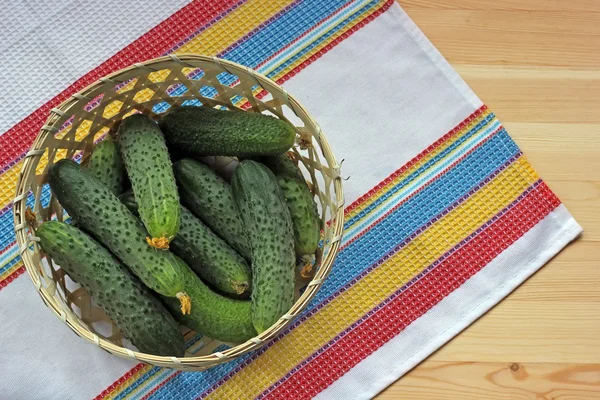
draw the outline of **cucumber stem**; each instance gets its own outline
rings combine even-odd
[[[314,259],[314,255],[310,255],[308,256],[303,256],[298,260],[300,264],[304,264],[301,270],[300,275],[305,279],[311,278],[314,274],[314,273],[313,269],[315,260]]]
[[[152,247],[157,248],[155,249],[168,250],[169,248],[169,244],[170,240],[165,237],[155,238],[146,237],[146,240],[148,244]]]
[[[30,207],[27,207],[25,211],[25,218],[28,223],[31,227],[36,228],[37,226],[37,218],[35,212],[34,213]]]
[[[236,293],[241,295],[242,294],[246,292],[249,286],[250,285],[246,282],[241,282],[235,281],[230,279],[229,281],[231,284],[231,285],[236,292]]]
[[[180,301],[181,311],[183,315],[190,314],[191,310],[191,299],[189,295],[187,293],[183,292],[179,292],[176,296],[179,300]]]
[[[312,147],[312,140],[311,142],[312,136],[308,133],[306,133],[302,132],[299,136],[296,141],[300,148],[300,149],[305,150],[311,147]]]

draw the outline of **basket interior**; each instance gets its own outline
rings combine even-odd
[[[61,308],[59,313],[65,320],[67,315],[72,324],[82,324],[91,332],[118,346],[123,346],[133,349],[101,309],[96,306],[86,291],[68,277],[62,269],[42,253],[35,240],[34,227],[43,221],[53,219],[68,220],[68,216],[51,194],[47,182],[47,172],[52,164],[63,158],[69,158],[81,163],[86,162],[95,144],[115,130],[120,120],[133,113],[142,112],[157,120],[174,105],[193,105],[268,114],[290,122],[296,129],[298,144],[292,149],[300,167],[316,198],[322,223],[323,245],[317,253],[315,267],[319,267],[329,252],[337,210],[344,204],[335,192],[334,181],[339,178],[339,167],[323,148],[318,125],[279,87],[242,67],[206,58],[183,59],[175,58],[134,66],[105,78],[69,99],[58,108],[54,109],[28,155],[32,161],[26,164],[21,178],[26,181],[21,192],[30,194],[22,196],[34,214],[26,213],[27,239],[24,244],[23,258],[38,289],[56,300]],[[189,346],[187,356],[205,355],[224,348],[223,343],[188,332],[186,336]],[[203,160],[224,175],[231,174],[237,160],[225,157],[208,157]],[[298,278],[297,299],[308,281]]]

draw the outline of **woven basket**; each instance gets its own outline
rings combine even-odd
[[[281,332],[305,307],[318,290],[331,268],[339,247],[343,226],[343,196],[339,165],[318,125],[298,102],[276,83],[251,69],[217,58],[190,54],[166,56],[131,66],[101,79],[54,108],[26,156],[19,178],[14,203],[14,220],[17,243],[26,268],[44,303],[77,334],[113,354],[160,366],[184,370],[202,370],[234,359],[250,351],[258,349]],[[62,158],[69,158],[85,163],[95,145],[123,118],[138,111],[157,118],[171,106],[198,103],[208,106],[271,114],[295,125],[298,141],[293,150],[303,173],[317,200],[322,221],[323,245],[316,254],[316,272],[311,280],[299,281],[296,301],[292,308],[268,330],[244,343],[225,349],[220,342],[206,337],[192,345],[182,358],[157,356],[133,351],[118,329],[83,289],[40,250],[34,228],[42,222],[54,218],[62,220],[68,217],[55,198],[49,194],[47,175],[50,166]],[[214,157],[207,160],[216,169],[231,167],[236,161],[230,158]],[[26,206],[33,205],[33,214]],[[184,332],[188,337],[195,332]]]

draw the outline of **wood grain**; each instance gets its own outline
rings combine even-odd
[[[600,364],[595,364],[527,363],[504,363],[442,362],[426,361],[402,379],[403,386],[401,391],[388,390],[378,397],[382,400],[387,399],[460,400],[468,399],[489,400],[540,400],[545,399],[562,400],[587,399],[585,400],[600,399]]]
[[[380,399],[446,399],[575,400],[600,399],[600,0],[399,0],[400,4],[478,95],[498,116],[539,173],[585,229],[583,236],[556,257],[505,300],[424,362],[379,395]]]

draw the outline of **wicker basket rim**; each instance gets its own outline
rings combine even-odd
[[[29,191],[28,184],[35,158],[41,156],[45,150],[42,146],[45,136],[55,133],[59,127],[55,126],[60,117],[66,114],[74,104],[82,100],[92,101],[88,94],[107,82],[118,84],[123,82],[115,78],[136,69],[148,69],[153,72],[161,70],[152,67],[167,61],[173,61],[194,68],[198,68],[186,62],[201,61],[216,63],[227,72],[236,75],[236,71],[250,73],[262,87],[268,86],[270,92],[277,92],[283,96],[297,115],[302,114],[314,125],[315,135],[324,156],[334,173],[333,186],[337,201],[337,208],[333,210],[332,221],[333,236],[330,241],[329,249],[313,279],[308,283],[305,291],[296,301],[291,309],[267,330],[245,342],[223,351],[201,356],[179,357],[157,356],[132,350],[116,345],[92,332],[76,318],[42,286],[41,276],[33,260],[29,257],[23,257],[23,261],[28,273],[45,304],[66,324],[78,335],[114,354],[153,364],[177,368],[182,365],[192,365],[204,363],[209,367],[238,357],[250,351],[257,349],[283,331],[290,321],[303,311],[308,303],[315,295],[330,271],[340,246],[343,229],[344,199],[340,173],[340,165],[336,160],[331,148],[319,126],[305,108],[283,88],[271,79],[256,71],[237,63],[215,57],[189,53],[165,56],[133,64],[99,79],[71,96],[57,107],[53,108],[26,156],[18,178],[16,194],[13,204],[15,233],[17,244],[21,254],[28,248],[32,241],[36,241],[36,236],[27,236],[25,228],[29,226],[25,216],[27,195]]]

